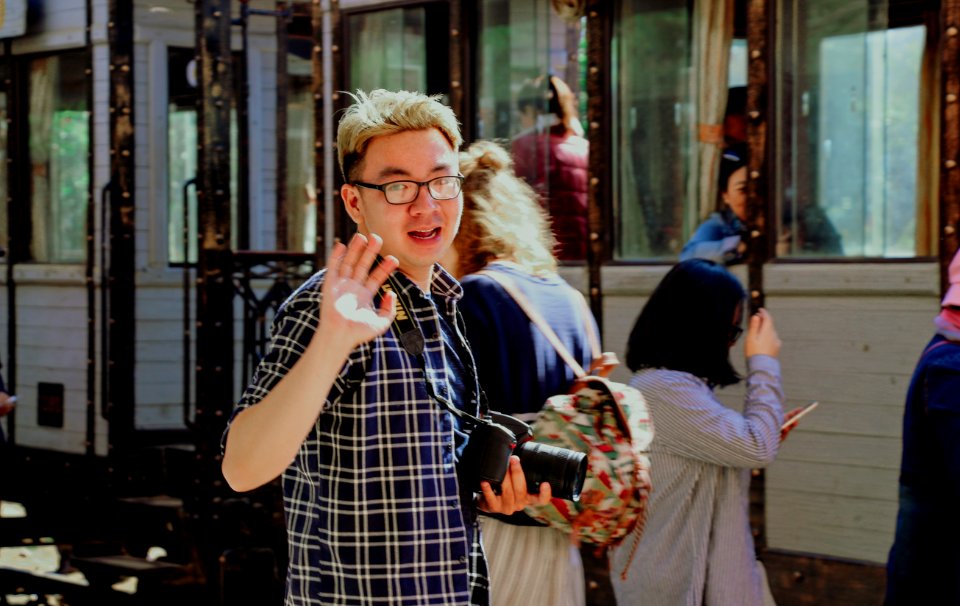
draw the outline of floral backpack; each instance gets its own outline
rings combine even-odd
[[[569,393],[549,397],[533,425],[534,441],[588,453],[588,472],[577,502],[554,498],[547,505],[526,507],[526,513],[537,520],[570,533],[582,541],[601,547],[615,546],[632,533],[634,537],[629,562],[638,546],[646,516],[647,495],[650,489],[648,452],[653,436],[653,427],[644,398],[637,389],[605,378],[619,364],[614,353],[602,353],[591,321],[586,322],[595,360],[588,374],[568,351],[549,325],[505,274],[491,271],[481,272],[498,282],[543,333],[577,377]],[[590,313],[582,296],[573,290],[585,314]]]

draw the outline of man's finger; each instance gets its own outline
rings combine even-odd
[[[345,254],[340,264],[339,272],[339,276],[345,279],[353,279],[357,264],[367,245],[367,239],[364,235],[357,233],[350,241]]]
[[[487,511],[497,513],[501,511],[499,497],[494,492],[489,482],[483,480],[480,485]]]
[[[382,238],[375,234],[371,234],[368,239],[367,245],[363,250],[354,270],[354,279],[359,282],[364,282],[369,274],[379,252],[382,246]]]
[[[338,241],[334,245],[330,253],[327,264],[327,272],[324,284],[325,286],[336,281],[340,274],[340,265],[346,252],[346,247],[343,243]]]
[[[399,264],[398,260],[393,255],[387,255],[369,275],[364,286],[369,290],[373,292],[377,291],[380,287],[396,269]]]

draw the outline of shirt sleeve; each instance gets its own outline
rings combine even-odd
[[[233,412],[221,439],[221,453],[225,447],[227,434],[233,419],[244,409],[261,402],[300,359],[318,329],[322,281],[314,278],[295,293],[284,303],[274,319],[271,332],[272,336],[267,353],[259,362],[250,381]],[[329,393],[316,395],[325,400],[324,411],[348,389],[363,377],[362,361],[371,345],[363,344],[352,352],[341,369]]]
[[[685,373],[670,373],[671,377],[654,396],[651,406],[657,442],[662,451],[719,465],[742,468],[763,467],[774,461],[779,445],[780,427],[783,421],[783,395],[780,378],[779,362],[771,356],[757,355],[748,359],[748,373],[745,405],[742,413],[724,406],[704,383]]]
[[[741,240],[741,235],[728,235],[720,219],[714,216],[702,223],[680,253],[680,260],[682,261],[694,258],[701,258],[727,264],[737,261],[740,256],[737,250]]]

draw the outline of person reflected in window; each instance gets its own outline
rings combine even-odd
[[[738,280],[724,266],[702,258],[680,262],[666,274],[640,313],[627,342],[626,363],[635,373],[629,383],[644,395],[656,432],[651,448],[651,474],[650,515],[632,560],[629,547],[616,548],[610,559],[613,570],[629,565],[625,575],[612,578],[618,604],[758,606],[772,602],[764,572],[757,562],[749,520],[748,495],[751,469],[769,465],[775,459],[782,437],[784,397],[778,356],[782,345],[770,313],[765,308],[748,318],[744,349],[747,371],[745,397],[742,412],[723,405],[713,390],[741,381],[730,361],[730,351],[742,333],[746,293]]]
[[[723,131],[725,146],[730,147],[739,144],[745,144],[747,140],[746,87],[742,86],[729,87],[723,125]]]
[[[841,235],[831,221],[823,208],[818,203],[799,204],[795,208],[788,205],[783,208],[781,228],[777,244],[777,255],[782,256],[840,256],[844,255]]]
[[[680,261],[696,258],[706,259],[726,265],[744,262],[746,228],[745,224],[747,203],[746,187],[747,183],[747,149],[745,144],[739,144],[726,149],[721,157],[718,181],[718,187],[721,205],[721,209],[713,213],[699,227],[681,251]]]
[[[522,131],[512,142],[511,149],[517,174],[536,190],[543,205],[549,212],[550,224],[557,241],[556,257],[561,260],[582,260],[586,258],[587,246],[587,222],[589,143],[583,136],[583,129],[578,118],[577,99],[566,83],[555,75],[540,77],[524,85],[518,102]]]
[[[960,604],[960,452],[960,250],[949,265],[950,286],[942,301],[941,311],[935,319],[936,331],[917,363],[906,397],[902,435],[903,445],[899,483],[899,506],[894,543],[890,551],[887,566],[886,606],[922,604]]]
[[[596,331],[595,320],[587,310],[583,297],[557,274],[557,262],[552,253],[554,242],[546,215],[531,187],[515,176],[509,152],[493,142],[477,141],[459,157],[463,176],[464,211],[459,234],[441,263],[463,284],[464,294],[461,307],[469,343],[477,361],[478,380],[493,409],[532,423],[548,397],[568,391],[575,377],[554,348],[497,281],[478,271],[493,272],[512,281],[548,323],[582,367],[589,367],[593,357],[586,326]],[[569,534],[542,525],[522,513],[507,517],[481,517],[484,541],[490,567],[492,605],[521,604],[576,606],[585,604],[584,577],[581,557]]]

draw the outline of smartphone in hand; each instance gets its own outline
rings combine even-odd
[[[795,416],[784,422],[781,427],[781,431],[787,429],[798,422],[801,418],[813,410],[819,405],[819,401],[813,401],[801,409]]]

